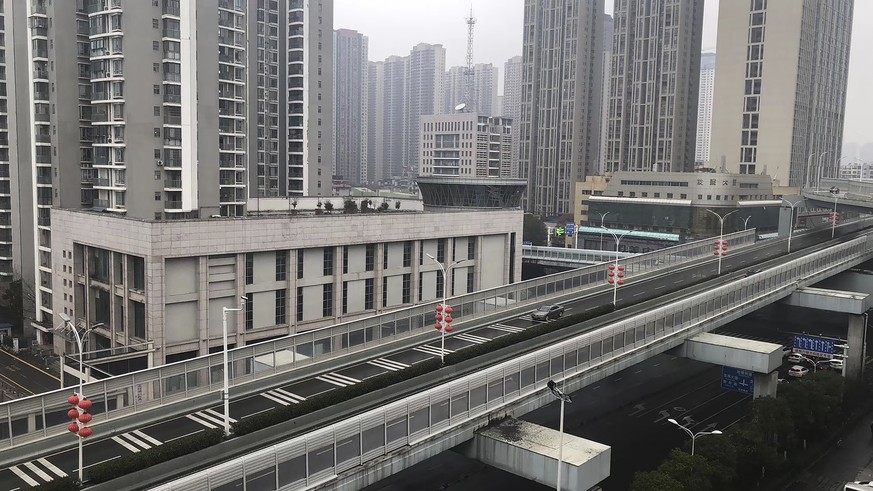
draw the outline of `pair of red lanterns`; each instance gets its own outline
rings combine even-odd
[[[828,217],[828,222],[831,223],[840,223],[840,214],[838,211],[837,213],[831,212]]]
[[[624,276],[625,266],[620,265],[616,268],[616,264],[609,264],[608,269],[609,268],[607,281],[610,284],[624,285]]]
[[[716,256],[726,256],[728,249],[728,242],[725,240],[715,240],[713,254]]]
[[[453,312],[453,308],[450,306],[445,306],[444,308],[442,304],[438,304],[435,309],[436,311],[435,320],[436,322],[434,326],[436,330],[442,330],[444,324],[445,328],[445,332],[452,332],[453,329],[451,325],[450,325],[453,320],[451,315]]]
[[[92,429],[86,426],[92,419],[92,415],[86,411],[91,409],[92,405],[91,401],[80,397],[75,394],[68,398],[68,402],[73,408],[68,411],[68,416],[73,422],[68,426],[68,430],[72,433],[78,434],[79,437],[86,438],[93,434]]]

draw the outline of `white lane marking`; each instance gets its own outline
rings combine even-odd
[[[162,445],[162,442],[150,436],[139,430],[134,430],[132,433],[146,440],[151,443],[154,446]]]
[[[339,387],[345,387],[353,384],[341,382],[327,378],[323,376],[317,376],[316,379]]]
[[[524,331],[524,329],[519,327],[503,325],[504,324],[494,324],[487,327],[489,327],[498,330],[504,331],[505,332],[516,333]]]
[[[24,481],[30,486],[34,487],[39,486],[39,482],[33,479],[16,466],[11,466],[13,467],[8,468],[17,476]]]
[[[684,281],[680,279],[680,280],[675,281],[674,284],[678,284],[683,282]]]
[[[33,472],[39,477],[46,481],[52,481],[53,477],[44,472],[43,470],[38,467],[32,462],[27,462],[23,464]]]
[[[44,458],[40,458],[36,460],[42,464],[52,472],[59,477],[66,477],[69,475]]]
[[[223,425],[224,419],[224,414],[214,410],[215,409],[207,409],[196,414],[207,419],[211,419],[221,425]],[[228,417],[229,422],[232,423],[238,422],[234,418]]]
[[[291,404],[291,402],[286,402],[285,400],[281,399],[277,396],[271,395],[270,390],[269,392],[261,393],[260,395],[268,399],[280,404],[284,406],[287,406]]]
[[[635,294],[632,296],[635,297],[643,294],[646,292],[639,292]]]
[[[403,369],[390,364],[388,364],[383,362],[377,359],[367,361],[367,363],[373,366],[387,370],[392,371],[398,371]]]
[[[128,443],[124,440],[122,439],[118,436],[114,436],[113,435],[112,440],[116,442],[130,451],[134,453],[137,453],[141,451],[140,449]]]
[[[408,364],[389,359],[385,358],[379,358],[372,361],[377,361],[387,366],[392,366],[396,368],[401,369],[407,368],[411,365]]]
[[[428,345],[424,345],[413,348],[415,350],[423,353],[440,356],[442,354],[448,354],[453,352],[452,350],[437,348],[439,347],[433,347]]]
[[[152,446],[144,441],[139,439],[131,433],[124,433],[126,434],[118,435],[124,438],[128,441],[146,450],[151,448]]]
[[[306,400],[306,398],[290,392],[280,388],[275,388],[274,391],[290,399],[297,400],[295,401],[301,402]]]
[[[361,380],[348,376],[333,372],[326,374],[332,377],[334,377],[340,380],[345,380],[352,384],[361,382]]]
[[[468,334],[459,334],[454,337],[463,341],[471,342],[475,344],[482,344],[488,341],[488,339]]]
[[[662,285],[655,287],[654,290],[656,290],[664,288],[664,285]]]
[[[214,425],[191,414],[187,414],[186,417],[199,424],[208,427],[206,428],[214,429],[218,427]]]

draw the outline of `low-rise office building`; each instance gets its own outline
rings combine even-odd
[[[441,213],[388,210],[382,212],[343,214],[339,203],[331,215],[295,211],[244,217],[164,221],[138,219],[77,210],[53,209],[52,253],[56,325],[60,324],[60,313],[70,316],[78,326],[92,327],[91,350],[151,345],[155,365],[187,359],[222,349],[222,308],[238,308],[242,296],[248,297],[242,311],[229,315],[229,345],[238,346],[326,326],[442,297],[446,285],[431,255],[444,264],[465,260],[449,271],[448,297],[520,281],[521,271],[522,210],[518,209],[471,210]],[[55,352],[65,351],[63,338],[54,337]],[[40,336],[51,336],[48,328]]]
[[[568,240],[571,246],[596,249],[601,245],[601,225],[620,233],[630,231],[620,243],[620,249],[632,252],[643,252],[699,238],[718,235],[721,229],[718,215],[726,216],[723,232],[727,233],[754,227],[762,233],[776,230],[783,188],[775,188],[770,176],[699,172],[617,172],[609,176],[592,178],[577,184],[575,221],[578,228],[578,236]],[[615,248],[614,239],[609,233],[603,235],[603,248]]]

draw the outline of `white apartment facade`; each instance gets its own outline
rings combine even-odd
[[[699,165],[710,161],[709,153],[711,138],[713,94],[715,73],[715,67],[716,53],[702,53],[700,67],[699,92],[697,124],[697,132],[695,158],[695,163]]]
[[[421,117],[421,167],[418,174],[422,176],[438,176],[512,178],[512,122],[508,118],[492,117],[470,113],[457,113]]]

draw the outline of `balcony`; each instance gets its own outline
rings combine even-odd
[[[92,180],[92,184],[95,186],[102,187],[110,187],[111,185],[110,179],[104,178],[97,178]]]
[[[166,179],[164,182],[164,187],[167,189],[180,189],[182,186],[182,181],[179,179]]]
[[[163,98],[164,102],[177,104],[181,104],[181,97],[180,95],[172,94],[165,93]]]
[[[37,178],[37,184],[51,185],[52,183],[52,177],[49,175],[38,175]]]
[[[162,11],[162,15],[167,15],[171,16],[180,17],[180,4],[179,0],[163,0]]]
[[[39,226],[50,227],[51,225],[50,217],[46,216],[44,217],[38,217],[37,222]]]
[[[167,38],[179,39],[181,38],[180,31],[179,29],[174,29],[164,28],[162,31],[162,37]]]
[[[236,186],[245,185],[245,184],[242,180],[238,180],[233,178],[221,178],[220,181],[220,185],[232,186]]]
[[[165,114],[164,117],[164,124],[173,125],[181,125],[181,116],[179,115],[175,115]]]
[[[109,208],[110,206],[110,202],[109,200],[101,199],[94,199],[93,202],[93,208]]]
[[[182,207],[182,201],[179,201],[173,200],[171,201],[165,201],[164,205],[165,209],[170,210],[180,210]]]

